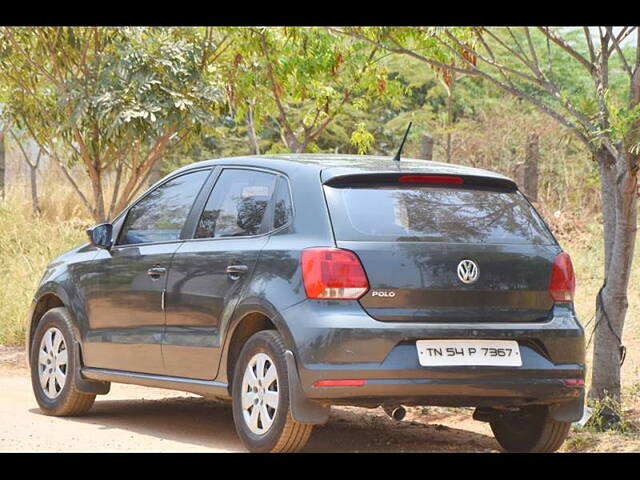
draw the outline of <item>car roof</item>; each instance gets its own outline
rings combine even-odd
[[[406,158],[398,162],[387,156],[358,155],[346,154],[277,154],[273,155],[251,155],[207,160],[193,163],[181,168],[175,173],[208,166],[250,166],[277,170],[289,175],[304,170],[321,175],[324,182],[331,178],[341,175],[351,175],[361,173],[407,173],[411,172],[428,174],[465,175],[514,181],[508,177],[492,171],[448,163]]]

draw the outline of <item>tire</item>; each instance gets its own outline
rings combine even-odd
[[[79,392],[74,386],[74,375],[78,367],[76,363],[76,350],[78,346],[73,335],[71,318],[66,308],[62,307],[56,307],[46,312],[40,321],[35,332],[30,353],[31,377],[33,390],[40,409],[47,415],[54,416],[76,416],[84,414],[90,409],[95,400],[95,395]],[[40,372],[47,370],[46,365],[53,374],[47,373],[41,378]],[[49,336],[49,343],[44,339],[45,335]],[[44,350],[54,352],[48,354]],[[59,369],[60,374],[54,375]],[[41,351],[44,352],[41,358]]]
[[[548,406],[531,406],[522,409],[519,413],[509,417],[490,421],[490,425],[496,439],[507,452],[552,453],[559,449],[567,437],[572,423],[556,421],[551,417]]]
[[[313,425],[297,422],[292,418],[289,401],[289,387],[284,345],[280,336],[275,330],[267,330],[256,333],[249,338],[242,349],[234,370],[232,388],[232,403],[234,423],[238,434],[246,448],[252,452],[297,452],[305,446],[313,429]],[[273,367],[278,378],[273,380]],[[262,364],[262,375],[258,370]],[[247,402],[244,410],[243,400]],[[249,372],[249,368],[253,374],[253,378]],[[255,423],[251,424],[255,415]]]

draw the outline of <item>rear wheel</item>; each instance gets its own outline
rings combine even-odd
[[[285,357],[285,347],[279,334],[273,330],[259,332],[250,337],[242,349],[234,371],[232,390],[233,417],[237,432],[247,449],[254,452],[295,452],[301,450],[307,442],[314,425],[297,422],[293,418],[290,411],[288,375]]]
[[[518,412],[502,418],[489,421],[490,425],[496,439],[507,452],[532,452],[551,453],[559,449],[567,437],[572,423],[556,421],[551,417],[548,406],[530,406],[522,409]]]
[[[42,411],[47,415],[60,416],[73,416],[85,414],[94,403],[95,395],[81,393],[75,388],[74,381],[76,351],[77,345],[73,337],[70,315],[64,307],[57,307],[46,312],[38,325],[32,342],[30,359],[32,386],[37,401]]]

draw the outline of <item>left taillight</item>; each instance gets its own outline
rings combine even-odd
[[[556,256],[552,267],[552,271],[549,286],[549,292],[553,299],[558,302],[572,302],[574,297],[575,287],[575,278],[574,271],[570,256],[566,252],[561,252]]]
[[[303,281],[307,297],[311,299],[358,299],[368,291],[369,285],[363,266],[355,253],[348,250],[321,247],[302,250],[301,258]]]

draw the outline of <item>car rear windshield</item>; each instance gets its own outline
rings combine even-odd
[[[530,244],[556,244],[542,220],[521,193],[513,191],[475,187],[455,188],[448,186],[402,186],[359,186],[324,186],[336,239],[359,241],[411,241],[475,243]]]

